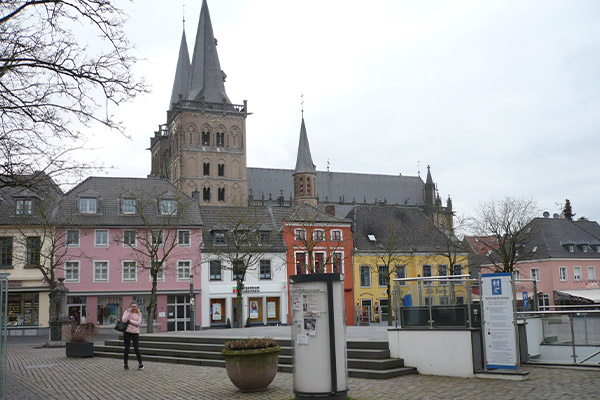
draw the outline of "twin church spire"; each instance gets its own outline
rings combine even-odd
[[[210,15],[206,0],[203,0],[194,46],[193,58],[190,62],[185,31],[182,36],[169,109],[181,99],[189,101],[203,101],[213,103],[231,103],[226,93],[224,84],[225,74],[221,69],[216,47],[217,42],[214,36]]]

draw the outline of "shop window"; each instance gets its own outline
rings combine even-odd
[[[0,267],[5,268],[12,267],[13,259],[13,237],[0,237]]]
[[[360,281],[361,287],[371,287],[371,270],[370,266],[365,265],[361,265],[360,268]]]
[[[190,246],[190,231],[188,230],[179,230],[178,233],[178,245],[181,246]]]
[[[95,261],[94,264],[94,282],[108,282],[109,280],[109,272],[108,261]]]
[[[177,280],[180,281],[189,281],[191,278],[191,262],[189,261],[178,261],[177,268]]]
[[[26,237],[26,248],[27,266],[31,266],[35,267],[40,265],[41,240],[41,238],[37,236],[33,237]]]
[[[109,231],[107,230],[96,230],[95,233],[95,247],[108,247],[108,237]]]
[[[67,247],[79,247],[80,243],[80,234],[79,230],[67,230],[66,233],[66,243]]]
[[[342,253],[338,252],[337,252],[333,254],[332,265],[333,269],[333,273],[341,273],[343,272],[342,259]]]
[[[80,268],[79,261],[68,261],[70,262],[66,262],[65,269],[65,281],[68,283],[78,283],[80,280]]]
[[[262,279],[270,279],[272,278],[271,273],[271,261],[268,259],[261,259],[260,262],[260,273],[259,278]]]
[[[221,261],[219,260],[211,260],[209,264],[209,270],[210,277],[208,278],[212,281],[216,280],[220,280],[222,279],[221,270]]]
[[[39,293],[9,293],[7,297],[7,326],[35,326],[39,325]]]
[[[32,215],[33,207],[33,201],[30,199],[18,199],[20,200],[16,200],[16,215],[19,215],[23,216],[28,215]]]
[[[142,318],[142,324],[147,324],[147,316],[148,306],[150,302],[150,295],[142,295],[138,296],[133,296],[133,301],[135,301],[141,314]],[[155,305],[153,315],[154,313],[153,320],[156,320],[156,307]]]
[[[114,325],[122,316],[123,312],[122,301],[122,297],[106,296],[98,296],[97,313],[97,325]]]
[[[389,268],[390,267],[382,265],[378,266],[378,286],[382,287],[386,287],[389,281]]]
[[[123,261],[123,263],[122,278],[123,282],[130,281],[137,281],[137,266],[136,261]]]
[[[124,230],[123,233],[123,242],[124,246],[136,247],[137,234],[137,230]]]

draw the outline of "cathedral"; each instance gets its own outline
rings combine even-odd
[[[240,104],[232,103],[225,90],[225,75],[221,68],[207,2],[203,0],[191,61],[185,31],[182,35],[166,123],[160,125],[151,140],[151,174],[169,180],[204,206],[225,206],[274,205],[288,207],[305,203],[315,206],[331,206],[337,216],[344,217],[355,205],[395,205],[419,207],[439,228],[446,229],[452,226],[452,205],[450,197],[443,206],[428,166],[426,182],[420,176],[386,175],[324,171],[318,171],[312,161],[304,116],[301,120],[297,160],[295,169],[254,168],[246,166],[246,119],[249,114],[246,99]]]

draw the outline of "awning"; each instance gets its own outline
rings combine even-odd
[[[555,291],[558,296],[560,296],[583,299],[585,302],[600,303],[600,289],[578,289],[580,290],[574,289],[576,290],[557,290]]]

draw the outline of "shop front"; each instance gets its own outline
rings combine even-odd
[[[49,323],[49,291],[47,287],[28,287],[23,281],[14,281],[8,280],[7,309],[7,323],[8,335],[13,336],[28,336],[47,335]]]

